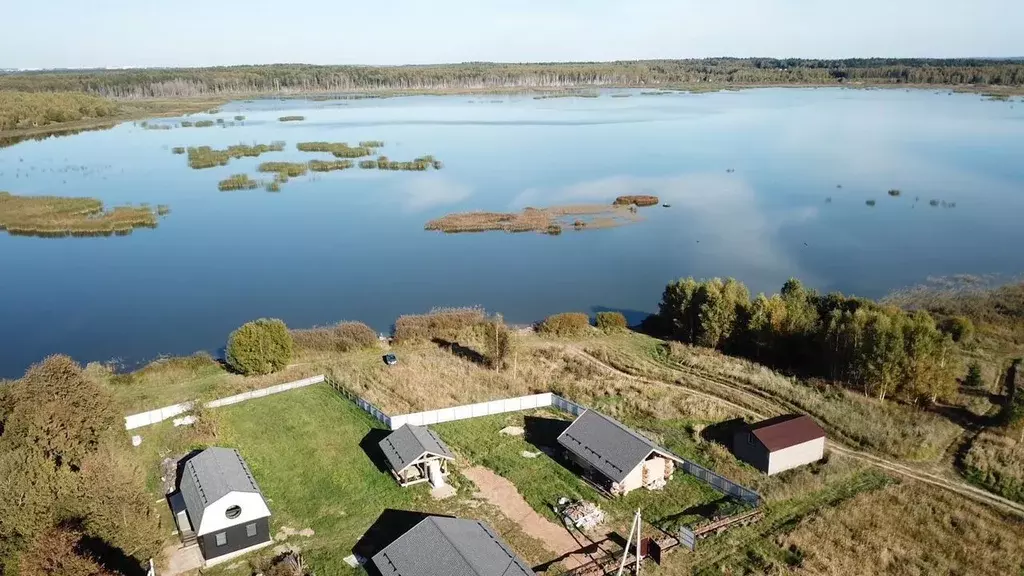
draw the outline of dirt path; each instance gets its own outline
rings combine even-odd
[[[854,449],[829,439],[829,447],[834,451],[845,456],[850,457],[901,476],[936,486],[956,493],[968,498],[1020,516],[1024,516],[1024,506],[966,483],[960,482],[865,452]],[[767,418],[769,414],[762,414],[723,398],[673,382],[660,381],[633,375],[608,364],[584,350],[567,348],[578,356],[606,370],[636,381],[656,385],[683,388],[700,397],[711,399],[760,418]],[[730,385],[688,370],[685,375],[696,378],[700,378],[708,383],[729,388],[732,392],[740,394],[762,402],[766,400],[763,396],[752,393],[740,387]]]
[[[467,469],[462,469],[461,473],[473,482],[479,490],[479,496],[501,509],[504,515],[520,526],[524,532],[545,543],[546,547],[560,558],[567,569],[576,568],[594,560],[586,553],[581,551],[582,546],[567,529],[548,520],[540,515],[525,501],[511,482],[484,467],[475,466]]]

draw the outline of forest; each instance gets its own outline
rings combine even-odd
[[[761,294],[752,300],[746,287],[735,279],[701,281],[685,278],[668,284],[651,327],[673,339],[746,357],[767,366],[843,383],[880,399],[897,399],[917,403],[931,403],[948,397],[957,391],[957,378],[964,374],[954,347],[973,336],[974,324],[964,316],[950,316],[939,322],[926,310],[911,311],[837,293],[822,295],[806,288],[796,279],[787,281],[779,294],[768,296]]]
[[[352,91],[432,91],[480,89],[557,88],[579,86],[721,86],[813,84],[832,85],[850,82],[878,85],[928,84],[957,86],[964,85],[1010,87],[1024,86],[1024,62],[1017,60],[959,59],[865,59],[825,60],[752,58],[717,58],[713,59],[521,64],[480,63],[404,66],[322,66],[294,64],[193,68],[34,71],[0,74],[0,91],[54,92],[71,91],[118,98],[185,97],[225,94]]]

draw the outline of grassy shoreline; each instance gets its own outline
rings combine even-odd
[[[171,117],[202,112],[225,103],[230,99],[205,97],[201,98],[189,98],[130,100],[110,99],[121,106],[119,113],[108,117],[84,119],[41,126],[8,130],[0,130],[0,140],[21,138],[30,139],[35,136],[60,135],[67,132],[110,129],[121,123],[152,118]]]

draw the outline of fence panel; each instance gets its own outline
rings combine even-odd
[[[707,483],[717,490],[742,501],[754,506],[759,506],[761,502],[761,498],[759,494],[733,482],[701,466],[684,459],[682,467],[684,471]]]
[[[684,526],[679,528],[679,537],[680,545],[687,548],[692,551],[695,550],[696,544],[696,537],[692,530]]]
[[[255,398],[263,397],[294,389],[308,386],[325,380],[325,376],[321,375],[296,381],[277,385],[214,400],[206,403],[208,408],[216,408],[234,404]],[[192,409],[193,402],[185,402],[137,414],[130,415],[125,417],[125,430],[131,430],[160,422],[175,417]]]

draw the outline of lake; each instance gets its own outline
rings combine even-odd
[[[973,274],[1016,275],[1024,270],[1024,103],[987,101],[978,95],[895,90],[760,89],[699,94],[641,95],[536,99],[525,96],[430,96],[333,101],[269,100],[230,103],[217,114],[194,115],[187,120],[248,117],[240,126],[146,130],[134,123],[0,149],[0,189],[14,193],[98,197],[110,205],[147,202],[172,207],[156,229],[137,230],[128,237],[48,239],[0,235],[0,376],[18,376],[30,364],[54,352],[68,353],[81,362],[116,359],[130,366],[161,355],[219,349],[232,329],[254,317],[279,317],[295,328],[359,319],[384,332],[398,315],[444,306],[481,305],[515,323],[527,323],[561,311],[626,310],[635,322],[643,312],[654,312],[665,284],[676,277],[734,276],[756,291],[777,291],[790,276],[818,289],[875,297],[934,276]],[[451,212],[610,202],[621,194],[653,194],[672,206],[641,208],[642,222],[622,227],[549,235],[490,233],[449,235],[423,230],[425,222]],[[239,172],[255,177],[260,161],[330,159],[330,155],[298,152],[294,144],[304,141],[355,142],[383,139],[381,153],[399,161],[430,153],[445,163],[441,171],[399,172],[354,169],[294,178],[277,193],[257,190],[218,192],[217,182]],[[171,147],[265,143],[287,141],[285,151],[231,161],[227,166],[195,171]],[[303,122],[278,122],[285,114],[306,116]],[[177,125],[180,119],[154,119],[153,124]]]

